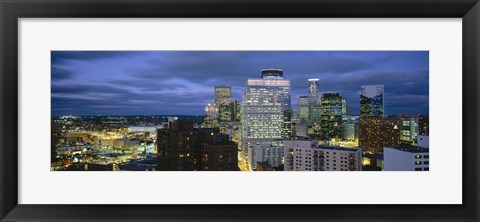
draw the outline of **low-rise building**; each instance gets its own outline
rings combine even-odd
[[[398,147],[385,147],[383,152],[384,158],[383,167],[385,171],[429,171],[429,149],[427,148],[415,146],[402,146]]]
[[[307,140],[288,140],[284,142],[284,170],[287,171],[361,171],[362,167],[361,163],[362,157],[362,150],[359,148],[355,148],[335,147],[319,145],[313,141]]]

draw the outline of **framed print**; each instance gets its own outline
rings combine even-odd
[[[189,220],[359,221],[364,220],[408,221],[446,220],[457,221],[478,221],[478,104],[479,6],[478,1],[309,1],[146,1],[7,1],[1,1],[1,110],[0,114],[1,190],[0,214],[3,221],[43,221],[156,220],[160,221]]]

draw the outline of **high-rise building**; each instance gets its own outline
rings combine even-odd
[[[308,120],[310,124],[320,123],[321,119],[321,112],[322,100],[321,102],[322,97],[319,90],[319,82],[318,84],[319,79],[317,78],[310,78],[312,79],[308,79],[309,83],[308,107]]]
[[[283,70],[279,69],[262,69],[261,71],[261,75],[262,79],[283,79]]]
[[[321,110],[322,110],[321,114],[320,133],[320,139],[324,141],[329,141],[333,139],[336,140],[342,140],[342,131],[343,123],[346,112],[346,101],[341,97],[339,93],[325,93],[322,98]]]
[[[286,140],[284,143],[284,170],[287,171],[361,171],[362,167],[361,163],[362,157],[362,149],[358,148],[352,148],[336,147],[317,145],[314,141],[306,140]]]
[[[384,116],[384,86],[382,85],[370,85],[366,86],[362,86],[362,89],[360,97],[360,116]]]
[[[167,129],[157,129],[157,153],[158,159],[157,170],[170,171],[214,170],[224,169],[230,171],[232,165],[236,165],[236,153],[237,147],[235,143],[227,140],[226,135],[219,134],[219,128],[193,128],[193,121],[178,120],[173,122],[171,128]],[[205,160],[205,154],[209,157]]]
[[[412,146],[401,146],[399,147],[385,147],[383,151],[384,160],[383,163],[383,170],[386,171],[429,171],[429,149],[427,148]]]
[[[371,153],[382,153],[383,147],[392,146],[400,146],[400,136],[401,118],[397,117],[360,117],[359,122],[359,146],[365,151]]]
[[[215,101],[215,105],[220,106],[220,104],[225,103],[231,102],[232,95],[232,91],[231,86],[221,85],[217,86],[215,86],[214,91]]]
[[[345,120],[343,124],[342,137],[342,139],[345,141],[356,141],[358,138],[358,123],[359,117],[357,116],[347,116],[344,118]]]
[[[291,115],[287,112],[290,108],[290,80],[283,79],[283,71],[276,69],[265,69],[261,71],[263,79],[248,79],[246,89],[243,96],[241,141],[242,151],[245,155],[248,155],[248,147],[250,146],[266,144],[274,146],[278,146],[282,147],[283,139],[285,136],[285,115]]]
[[[217,104],[208,104],[205,108],[205,128],[210,128],[219,127],[219,108],[215,105]]]
[[[309,118],[309,97],[307,96],[300,96],[298,100],[298,113],[300,122],[308,122]]]

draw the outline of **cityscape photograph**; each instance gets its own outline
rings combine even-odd
[[[51,51],[51,171],[429,171],[429,51]]]

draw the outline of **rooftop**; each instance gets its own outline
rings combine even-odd
[[[334,146],[317,145],[317,148],[324,149],[332,150],[347,151],[358,151],[361,149],[357,148],[350,148]]]
[[[384,147],[387,148],[394,149],[405,152],[416,153],[427,153],[429,152],[429,148],[427,148],[416,146],[410,146],[404,145],[406,146],[389,147]]]

